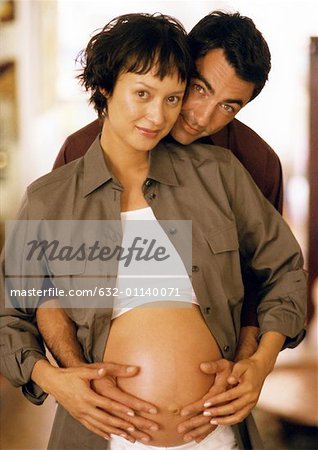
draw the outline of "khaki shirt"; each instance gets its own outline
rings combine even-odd
[[[229,150],[196,143],[187,148],[176,143],[162,142],[150,154],[150,164],[148,177],[143,186],[144,196],[158,220],[192,220],[192,283],[204,320],[214,336],[225,358],[230,359],[234,357],[240,329],[240,314],[244,292],[241,274],[241,265],[249,267],[256,275],[262,286],[258,314],[261,335],[268,331],[277,331],[287,336],[286,346],[296,346],[303,339],[306,305],[306,279],[301,251],[288,226],[277,211],[262,195],[246,171]],[[123,189],[107,167],[98,137],[85,156],[62,167],[37,180],[29,186],[18,219],[75,220],[120,220],[120,196]],[[2,341],[1,352],[2,373],[16,386],[23,386],[24,392],[34,402],[41,403],[45,397],[29,379],[34,363],[40,358],[44,358],[44,350],[34,322],[34,312],[21,309],[2,309],[1,316]],[[112,310],[88,309],[83,312],[74,311],[72,315],[78,326],[78,337],[88,362],[101,361],[106,343],[111,319]]]

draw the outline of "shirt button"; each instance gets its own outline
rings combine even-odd
[[[145,183],[145,187],[146,185],[148,187],[152,185],[153,181],[151,179],[147,179]]]
[[[169,232],[171,235],[175,235],[177,233],[177,229],[175,228],[169,228]]]
[[[156,194],[154,193],[152,193],[148,195],[148,199],[151,200],[153,200],[156,196]]]
[[[205,312],[208,316],[210,314],[211,310],[211,308],[210,307],[206,307],[205,310]]]
[[[231,348],[227,345],[226,344],[223,348],[224,353],[225,352],[228,352],[230,349]]]
[[[193,265],[192,268],[192,272],[198,272],[199,271],[199,267],[195,265]]]

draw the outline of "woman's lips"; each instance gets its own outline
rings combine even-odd
[[[155,130],[149,129],[142,127],[136,126],[136,127],[139,132],[139,133],[148,138],[155,138],[159,135],[160,131],[161,130]]]

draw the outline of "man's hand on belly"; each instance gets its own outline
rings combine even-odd
[[[32,372],[32,379],[46,392],[54,396],[59,403],[77,420],[89,430],[108,440],[111,434],[119,435],[132,442],[138,439],[148,443],[149,437],[146,433],[137,430],[131,422],[135,419],[135,411],[146,411],[155,414],[156,410],[154,406],[121,391],[116,385],[115,377],[134,377],[138,372],[138,368],[134,366],[128,366],[111,363],[102,363],[86,364],[79,367],[63,369],[54,367],[45,360],[40,360],[35,365]],[[91,388],[91,382],[99,380],[104,395],[100,395]],[[149,429],[157,425],[153,422],[146,420],[136,421],[139,425]]]
[[[178,432],[183,433],[185,442],[193,440],[199,442],[205,438],[215,427],[215,425],[210,423],[212,416],[205,413],[209,411],[205,405],[209,402],[210,398],[222,393],[223,393],[232,386],[227,382],[231,374],[234,363],[225,359],[221,359],[217,361],[205,362],[200,365],[200,369],[207,374],[215,375],[214,383],[209,390],[208,393],[199,400],[191,404],[185,406],[181,411],[181,415],[185,417],[192,417],[184,421],[178,427]]]

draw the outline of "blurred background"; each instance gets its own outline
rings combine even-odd
[[[67,136],[96,118],[95,112],[87,104],[87,97],[75,79],[79,67],[74,63],[78,52],[84,48],[93,32],[118,15],[131,12],[160,12],[176,16],[189,31],[204,15],[215,9],[235,11],[251,17],[268,42],[272,55],[272,68],[268,82],[259,97],[240,112],[238,118],[256,131],[278,154],[283,165],[285,191],[284,216],[303,248],[310,279],[308,334],[302,344],[294,350],[286,350],[280,354],[275,370],[267,379],[255,414],[266,449],[318,449],[318,443],[317,301],[318,251],[318,0],[238,0],[234,1],[170,0],[151,1],[131,0],[102,1],[88,0],[0,0],[0,162],[1,230],[5,220],[14,217],[26,186],[31,182],[51,169],[58,151]],[[56,405],[53,399],[47,400],[44,406],[37,407],[26,401],[18,390],[12,388],[4,378],[0,376],[1,397],[0,422],[0,448],[4,450],[23,449],[45,449]],[[37,430],[34,434],[34,422]]]

